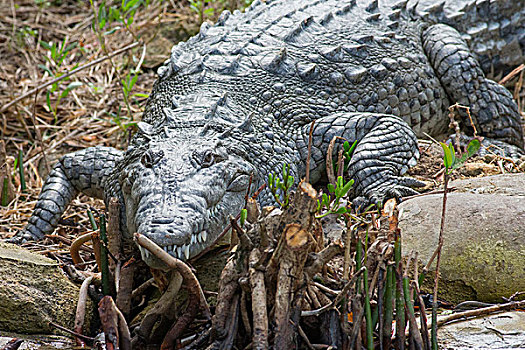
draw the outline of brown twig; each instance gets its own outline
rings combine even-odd
[[[70,251],[73,262],[76,265],[81,264],[84,262],[80,255],[79,251],[81,246],[85,243],[91,240],[92,237],[92,233],[87,233],[85,234],[80,236],[75,239],[72,243],[70,247]]]
[[[84,323],[86,310],[86,305],[88,293],[88,288],[91,283],[93,279],[93,276],[88,276],[83,282],[80,289],[79,293],[79,297],[76,310],[75,319],[75,324],[74,329],[77,334],[82,334],[82,331]],[[76,343],[79,347],[80,346],[84,347],[85,345],[82,338],[78,337],[75,337]]]
[[[509,81],[514,77],[520,73],[525,70],[525,64],[522,64],[516,68],[509,73],[498,82],[498,84],[503,85],[507,83]]]
[[[90,337],[86,336],[82,334],[80,334],[69,329],[53,322],[49,322],[50,325],[58,329],[67,333],[83,339],[84,340],[92,343],[97,339]]]
[[[352,277],[350,281],[348,282],[337,296],[331,303],[320,308],[315,310],[304,311],[301,313],[301,317],[316,316],[337,306],[346,295],[346,294],[355,283],[358,277],[365,271],[366,267],[363,267],[356,272]]]
[[[193,293],[198,296],[198,301],[199,301],[201,310],[207,319],[211,318],[210,310],[199,282],[189,266],[181,260],[174,258],[147,237],[139,233],[135,233],[134,238],[137,244],[148,250],[163,262],[170,268],[178,271],[186,282],[189,293]]]

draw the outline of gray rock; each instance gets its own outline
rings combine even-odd
[[[525,290],[525,184],[525,174],[502,175],[456,181],[451,184],[458,188],[458,192],[448,194],[444,240],[441,263],[440,298],[453,302],[466,300],[499,301],[515,292]],[[399,205],[402,212],[400,222],[403,238],[403,247],[405,254],[412,249],[419,252],[419,257],[424,264],[428,261],[437,246],[442,206],[442,195],[428,195],[411,199]],[[433,278],[427,278],[428,283]]]
[[[2,349],[14,338],[23,340],[23,342],[19,349],[22,350],[45,350],[68,349],[72,349],[75,347],[75,343],[73,339],[64,336],[52,335],[31,335],[10,333],[0,332],[0,348]]]
[[[71,329],[74,325],[74,320],[78,298],[79,288],[66,277],[56,262],[38,254],[33,253],[20,247],[0,241],[0,331],[33,334],[47,334],[54,333],[55,329],[48,324],[51,321]],[[92,303],[88,303],[87,315],[91,315]]]
[[[441,327],[438,333],[439,337],[440,349],[452,349],[456,350],[473,349],[525,349],[525,312],[513,311],[468,320],[454,323]]]

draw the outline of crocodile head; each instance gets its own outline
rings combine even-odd
[[[238,213],[243,206],[250,175],[256,171],[251,163],[247,161],[239,151],[239,147],[228,144],[217,135],[198,137],[196,132],[187,131],[175,135],[138,138],[126,154],[125,166],[120,180],[126,207],[126,219],[129,232],[140,232],[160,246],[172,256],[182,259],[188,259],[200,253],[203,249],[212,244],[227,224],[229,215]],[[142,259],[151,267],[163,268],[159,260],[141,248]],[[169,132],[160,130],[160,135]]]

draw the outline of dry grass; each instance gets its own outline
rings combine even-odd
[[[63,154],[96,145],[105,145],[125,149],[130,130],[126,127],[140,119],[146,99],[156,77],[154,71],[168,56],[173,42],[187,38],[198,30],[200,18],[185,1],[174,0],[164,1],[154,0],[146,7],[140,7],[135,16],[135,21],[129,31],[121,25],[113,33],[104,36],[106,51],[110,53],[133,42],[140,42],[137,47],[109,60],[105,60],[75,74],[58,84],[58,89],[50,94],[50,108],[46,100],[46,87],[6,109],[2,108],[18,97],[60,75],[101,58],[106,54],[91,26],[94,18],[89,1],[57,0],[0,0],[0,135],[7,148],[7,163],[0,165],[12,173],[15,186],[15,196],[6,207],[0,207],[0,238],[7,238],[23,228],[32,211],[44,176],[53,162]],[[73,236],[87,232],[91,228],[84,212],[89,207],[102,208],[102,202],[82,196],[75,199],[64,216],[56,236],[48,237],[44,242],[27,244],[29,248],[46,252],[61,261],[70,259],[65,250]],[[135,68],[143,55],[143,44],[147,49],[137,82],[130,93],[129,106],[124,103],[122,87],[119,77],[124,77]],[[43,46],[42,42],[77,44],[61,62],[52,59],[50,51]],[[13,170],[14,156],[23,149],[25,174],[28,187],[27,193],[21,194],[18,174]],[[521,70],[510,81],[519,87],[515,91],[521,106],[525,110],[525,98],[522,87],[523,75]],[[58,101],[60,95],[72,81],[83,84]],[[240,7],[239,1],[217,1],[215,6]],[[118,24],[112,23],[103,30],[115,29]],[[121,0],[108,1],[119,7]]]

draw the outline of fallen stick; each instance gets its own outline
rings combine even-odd
[[[83,282],[80,289],[79,293],[79,297],[77,305],[75,318],[74,329],[77,334],[82,334],[82,331],[84,323],[86,310],[86,305],[88,293],[88,288],[91,283],[93,279],[93,276],[88,276]],[[82,338],[75,336],[75,340],[77,345],[84,348],[86,344],[85,344]],[[88,234],[89,238],[90,240],[90,235]]]
[[[50,325],[62,331],[73,335],[76,337],[82,338],[82,339],[92,343],[96,340],[95,338],[83,335],[73,331],[67,328],[53,322],[49,322]]]
[[[81,246],[88,241],[90,241],[92,236],[91,232],[80,236],[76,238],[73,242],[70,247],[70,253],[74,264],[77,265],[85,262],[83,260],[80,256],[79,251]]]
[[[462,312],[451,314],[438,319],[437,324],[438,327],[450,322],[460,319],[470,317],[476,317],[483,316],[491,314],[502,311],[506,311],[519,308],[525,307],[525,300],[521,301],[511,302],[487,307],[474,310],[470,310]],[[429,325],[430,321],[426,324]]]

